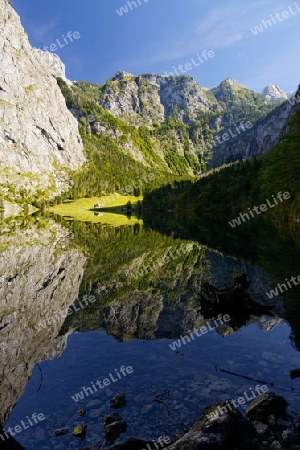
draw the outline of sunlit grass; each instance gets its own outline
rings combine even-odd
[[[106,223],[115,226],[128,225],[126,224],[138,223],[142,224],[142,220],[138,220],[133,214],[130,219],[121,211],[123,206],[124,208],[129,200],[134,206],[138,200],[142,200],[143,196],[135,197],[130,195],[124,196],[118,193],[114,193],[106,196],[98,197],[82,198],[75,201],[65,203],[52,207],[51,211],[56,214],[66,217],[69,217],[81,221],[97,223]],[[94,204],[100,204],[102,207],[95,211]]]

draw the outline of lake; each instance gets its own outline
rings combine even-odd
[[[169,436],[181,432],[195,421],[207,405],[244,396],[246,403],[238,407],[242,412],[254,397],[258,384],[287,398],[291,414],[299,415],[300,378],[291,380],[290,370],[300,368],[300,322],[299,285],[293,285],[271,299],[267,295],[274,287],[300,275],[300,234],[296,224],[270,222],[266,219],[258,219],[233,230],[223,224],[205,221],[200,217],[176,216],[172,213],[138,220],[123,216],[122,225],[114,226],[103,213],[100,220],[81,221],[54,215],[10,219],[0,222],[0,298],[1,422],[27,450],[74,449],[94,444],[105,439],[103,423],[105,413],[115,411],[127,422],[127,431],[120,435],[119,441],[130,435],[155,440],[164,433]],[[272,317],[264,314],[236,323],[215,321],[202,317],[199,295],[202,284],[207,281],[216,286],[233,285],[233,274],[246,272],[251,283],[249,291],[253,299],[265,305],[274,305]],[[110,409],[110,400],[119,392],[126,393],[126,405],[119,409]],[[73,428],[84,421],[88,425],[84,440],[72,436]],[[54,429],[69,428],[69,432],[62,436],[54,436]],[[77,415],[78,406],[87,410],[84,418]],[[206,332],[190,335],[205,326]]]

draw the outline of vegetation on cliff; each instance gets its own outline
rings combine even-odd
[[[300,217],[299,175],[300,157],[299,139],[300,135],[300,111],[296,110],[288,122],[288,131],[281,137],[280,142],[263,155],[222,167],[203,174],[197,182],[183,182],[170,184],[146,195],[144,199],[144,208],[165,210],[170,209],[181,211],[193,211],[198,214],[224,220],[234,218],[241,212],[249,212],[248,209],[266,203],[266,199],[270,199],[279,192],[288,191],[291,195],[290,199],[281,203],[275,208],[266,213],[272,216],[283,216]]]
[[[177,104],[173,104],[170,108],[165,104],[165,117],[159,121],[149,118],[151,125],[132,125],[130,119],[116,117],[101,106],[107,93],[126,96],[128,86],[134,82],[144,91],[151,87],[150,79],[154,75],[145,75],[137,78],[129,74],[121,79],[114,78],[103,85],[99,85],[82,82],[75,83],[70,87],[59,77],[57,81],[65,97],[67,106],[77,118],[89,163],[85,169],[78,172],[74,178],[74,188],[70,198],[86,196],[100,195],[104,192],[114,192],[123,188],[135,179],[151,172],[155,174],[155,178],[145,186],[139,186],[136,190],[137,195],[147,192],[169,183],[177,185],[184,181],[192,180],[204,170],[212,155],[213,140],[215,135],[238,121],[249,119],[254,122],[263,118],[274,108],[274,104],[267,103],[263,96],[246,89],[231,80],[226,80],[214,91],[198,87],[210,108],[203,110],[198,108],[195,120],[188,119],[192,106],[187,105],[184,114]],[[193,79],[186,77],[171,77],[170,83],[184,90],[186,83],[195,83]],[[141,110],[139,114],[144,117],[145,112]],[[151,97],[154,107],[155,97]],[[190,94],[186,93],[187,101]]]

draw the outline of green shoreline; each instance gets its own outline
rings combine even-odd
[[[137,197],[129,195],[124,196],[118,193],[114,193],[106,196],[97,197],[81,198],[74,201],[70,201],[54,206],[49,209],[53,213],[61,216],[68,217],[81,221],[86,221],[96,223],[104,223],[116,226],[126,225],[134,223],[143,223],[142,219],[138,219],[133,213],[129,218],[121,209],[125,208],[128,201],[130,201],[133,208],[138,202],[143,200],[142,196]],[[95,204],[99,204],[99,207],[95,208]]]

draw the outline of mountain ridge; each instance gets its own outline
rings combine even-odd
[[[37,207],[62,200],[113,192],[129,184],[131,178],[155,172],[156,180],[144,188],[149,189],[171,182],[196,178],[208,167],[215,167],[221,164],[263,153],[277,140],[285,125],[292,105],[282,106],[284,99],[269,101],[262,95],[246,88],[235,80],[228,78],[212,89],[200,86],[193,78],[187,75],[174,76],[149,74],[135,75],[121,70],[103,84],[68,81],[65,76],[65,67],[59,56],[31,47],[19,17],[6,0],[0,0],[2,22],[0,46],[2,48],[0,78],[0,199],[2,206],[12,202],[23,204],[31,203]],[[231,130],[244,123],[251,123],[251,129],[234,138],[226,139],[219,145],[214,145],[216,137],[229,135]]]

